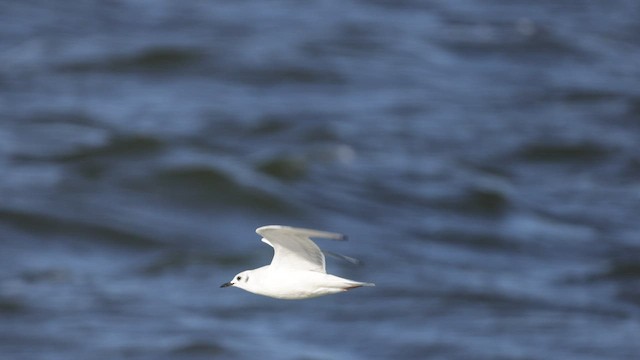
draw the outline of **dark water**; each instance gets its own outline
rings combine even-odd
[[[0,355],[5,359],[633,359],[640,355],[640,4],[636,1],[268,1],[9,1],[0,2]],[[346,232],[352,240],[344,244],[321,242],[322,247],[363,259],[359,267],[328,260],[331,273],[377,283],[377,287],[301,302],[273,300],[218,286],[239,271],[268,263],[272,253],[253,232],[257,226],[276,223]]]

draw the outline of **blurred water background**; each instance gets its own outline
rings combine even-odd
[[[386,1],[382,0],[276,1],[155,0],[85,1],[8,0],[0,4],[0,357],[7,359],[630,359],[640,356],[640,7],[638,1]],[[322,247],[364,260],[360,267],[329,260],[329,271],[350,278],[377,283],[377,287],[306,301],[280,301],[217,287],[241,270],[269,263],[272,254],[253,231],[265,224],[285,224],[348,233],[349,243],[319,242]]]

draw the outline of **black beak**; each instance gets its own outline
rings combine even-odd
[[[225,283],[220,286],[221,288],[228,287],[234,285],[230,282],[226,282],[228,283]]]

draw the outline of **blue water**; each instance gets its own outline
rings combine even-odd
[[[640,5],[635,1],[584,2],[416,1],[121,1],[4,1],[0,5],[0,358],[18,359],[633,359],[640,354],[640,105]],[[378,286],[305,301],[281,301],[218,287],[239,271],[268,264],[272,254],[253,231],[266,224],[293,225],[347,233],[348,243],[321,241],[321,247],[364,260],[360,267],[328,259],[329,272]]]

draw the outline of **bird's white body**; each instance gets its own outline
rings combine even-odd
[[[371,284],[363,283],[342,278],[332,275],[313,271],[301,270],[282,270],[272,269],[268,265],[260,268],[244,272],[242,279],[246,276],[250,279],[244,284],[241,280],[233,285],[253,293],[270,297],[282,299],[304,299],[342,292],[354,288],[362,286],[371,286]]]
[[[308,229],[272,225],[259,228],[255,231],[264,237],[262,241],[274,247],[274,257],[271,264],[255,269],[242,272],[236,275],[232,281],[222,285],[222,287],[233,286],[241,288],[252,293],[280,299],[304,299],[342,292],[355,288],[365,286],[374,286],[374,284],[350,280],[326,273],[324,254],[309,237],[327,238],[338,240],[345,240],[344,235]]]

